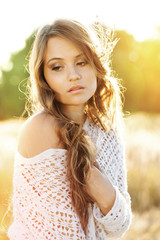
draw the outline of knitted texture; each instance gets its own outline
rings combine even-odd
[[[70,184],[69,183],[66,176],[66,149],[49,149],[31,158],[25,158],[17,152],[15,157],[15,161],[13,183],[13,211],[14,221],[8,231],[9,238],[13,240],[51,240],[55,239],[60,240],[62,239],[67,240],[79,240],[83,239],[90,240],[104,240],[110,238],[114,238],[122,236],[124,232],[128,229],[131,221],[131,217],[130,198],[127,189],[126,170],[124,158],[124,151],[118,136],[116,132],[112,129],[109,131],[105,131],[87,120],[85,123],[83,128],[96,144],[97,150],[96,160],[102,170],[103,174],[107,176],[115,188],[116,192],[116,199],[112,208],[104,217],[98,205],[95,202],[93,206],[89,205],[89,220],[87,228],[87,234],[86,237],[81,227],[80,221],[72,205],[71,200]]]

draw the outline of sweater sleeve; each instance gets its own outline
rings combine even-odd
[[[34,157],[29,159],[23,158],[20,154],[16,155],[15,161],[14,178],[13,187],[14,185],[13,204],[13,212],[14,222],[10,227],[8,233],[9,238],[13,240],[37,240],[41,239],[45,240],[50,239],[86,239],[81,227],[79,220],[71,204],[70,189],[70,185],[66,178],[65,154],[63,150],[59,151],[52,149]]]
[[[103,163],[103,170],[105,168],[105,173],[110,180],[112,184],[116,191],[116,198],[113,206],[111,210],[105,215],[103,215],[98,205],[94,202],[93,211],[93,215],[95,220],[96,232],[98,233],[100,230],[105,232],[106,237],[114,238],[118,238],[122,236],[128,229],[130,225],[132,216],[131,211],[131,203],[129,194],[127,191],[127,181],[125,161],[125,155],[124,148],[121,143],[117,135],[117,133],[112,130],[111,132],[104,135],[102,137],[104,144],[101,144],[100,150],[98,156],[99,159],[103,160],[102,154],[106,153],[106,157]],[[99,162],[101,166],[102,162]]]

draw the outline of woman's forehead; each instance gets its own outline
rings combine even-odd
[[[85,54],[83,52],[73,41],[63,38],[59,37],[51,37],[48,41],[46,46],[45,55],[46,60],[52,57],[53,58],[64,58],[71,57],[75,58],[80,57]]]

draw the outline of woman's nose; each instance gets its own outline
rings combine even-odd
[[[80,73],[78,72],[78,68],[77,70],[75,66],[71,66],[73,67],[70,67],[69,72],[69,81],[72,81],[79,80],[81,77]]]

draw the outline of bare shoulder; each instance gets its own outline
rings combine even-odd
[[[61,148],[57,132],[57,123],[55,119],[50,114],[43,112],[40,113],[36,114],[26,120],[24,124],[22,125],[19,136],[18,145],[18,150],[21,155],[27,158],[32,157],[50,148]]]

